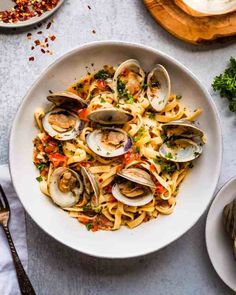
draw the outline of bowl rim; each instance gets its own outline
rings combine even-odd
[[[88,255],[101,258],[122,259],[133,258],[153,253],[162,249],[180,238],[196,224],[209,207],[209,206],[213,199],[219,179],[222,165],[223,143],[222,133],[219,115],[215,104],[206,88],[194,74],[185,66],[174,58],[163,52],[149,46],[133,42],[129,42],[116,40],[111,40],[107,41],[99,41],[89,42],[78,46],[68,51],[63,54],[53,62],[45,69],[41,73],[25,94],[18,108],[11,127],[8,148],[9,169],[12,182],[17,195],[21,202],[25,210],[36,224],[47,234],[62,244],[72,249]],[[219,150],[218,164],[216,169],[217,173],[214,182],[214,190],[213,190],[205,208],[200,213],[198,218],[192,222],[190,226],[178,236],[171,239],[169,243],[157,249],[146,250],[141,253],[127,254],[120,256],[114,256],[110,254],[101,254],[89,253],[82,249],[82,250],[72,246],[58,237],[56,237],[47,229],[42,226],[37,222],[34,219],[29,212],[25,203],[20,196],[17,190],[17,186],[13,176],[13,166],[12,162],[13,154],[13,141],[16,130],[16,124],[31,92],[40,82],[47,72],[51,70],[55,66],[65,59],[79,51],[94,47],[113,46],[111,45],[129,46],[146,50],[159,55],[172,62],[176,66],[189,75],[201,89],[207,98],[210,105],[213,111],[217,126],[217,134],[220,143]]]

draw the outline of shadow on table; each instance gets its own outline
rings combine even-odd
[[[198,294],[199,291],[202,294],[234,294],[218,277],[210,263],[205,245],[204,233],[205,225],[205,217],[201,219],[197,225],[180,239],[158,252],[146,256],[129,259],[121,259],[117,260],[96,258],[79,253],[59,243],[46,234],[27,216],[27,220],[29,256],[29,272],[36,290],[52,290],[58,287],[58,293],[61,289],[65,290],[63,294],[81,294],[76,292],[80,290],[82,294],[135,294],[152,294],[156,290],[160,290],[159,294]],[[36,293],[39,294],[53,294],[48,291],[50,293]]]

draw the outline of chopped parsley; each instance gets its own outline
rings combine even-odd
[[[145,91],[148,87],[148,84],[146,83],[144,83],[142,87]]]
[[[145,132],[145,128],[142,126],[137,133],[138,134],[134,137],[133,141],[134,139],[134,142],[138,142],[141,138]]]
[[[127,98],[126,103],[131,104],[135,103],[134,102],[134,99],[132,95],[128,94],[128,100]]]
[[[103,98],[101,98],[100,101],[101,103],[105,103],[107,101]]]
[[[63,147],[62,143],[60,142],[58,142],[59,153],[64,154]]]
[[[159,158],[155,158],[157,159],[154,159],[154,162],[159,165],[161,166],[161,171],[163,172],[172,173],[176,171],[177,169],[176,165],[174,163],[165,161],[165,160]]]
[[[93,224],[92,223],[88,223],[87,225],[86,223],[86,227],[88,231],[92,229],[93,228]]]
[[[149,112],[146,113],[149,118],[151,119],[155,119],[155,113]]]
[[[188,168],[192,169],[194,166],[192,162],[191,161],[188,165]]]
[[[228,99],[229,107],[230,111],[235,112],[236,112],[236,59],[232,57],[231,56],[229,63],[229,67],[225,69],[224,73],[220,74],[220,75],[215,77],[213,82],[212,85],[214,91],[218,91],[219,92],[221,97],[223,98],[227,98]]]
[[[169,152],[165,154],[165,158],[170,159],[174,158],[173,157],[173,155]]]
[[[43,181],[43,180],[42,176],[38,176],[37,178],[36,176],[36,180],[39,182]]]
[[[101,70],[97,72],[94,76],[95,79],[101,79],[105,80],[109,78],[110,76],[108,72],[104,70]]]
[[[125,99],[128,104],[132,104],[134,103],[134,99],[132,95],[127,92],[125,83],[123,82],[119,79],[118,78],[117,85],[117,90],[120,98],[121,98]]]
[[[90,203],[87,203],[87,204],[83,206],[83,211],[90,211],[92,208]]]
[[[37,169],[39,169],[41,171],[45,168],[49,166],[45,163],[41,163],[36,165]]]
[[[81,92],[83,88],[83,84],[81,83],[77,83],[75,87],[74,88],[77,92]]]
[[[176,95],[176,99],[178,100],[182,99],[182,95]]]

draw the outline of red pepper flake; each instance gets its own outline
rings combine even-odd
[[[93,29],[92,32],[94,34],[96,34],[96,30]]]
[[[42,34],[42,31],[38,31],[37,34],[40,34],[38,35]]]
[[[34,42],[36,46],[40,45],[40,40],[36,39],[38,40],[35,40]]]
[[[31,50],[34,50],[36,48],[33,46],[32,45]]]
[[[49,40],[53,41],[57,38],[56,37],[55,35],[52,35],[48,37],[51,39]]]
[[[45,43],[49,42],[48,41],[48,38],[45,38]]]
[[[32,55],[30,58],[29,56],[29,61],[34,61],[34,57]]]
[[[49,29],[50,28],[52,23],[50,22],[49,22],[46,27],[46,29]]]
[[[42,48],[41,51],[44,55],[46,51]]]

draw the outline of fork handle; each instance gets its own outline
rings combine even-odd
[[[15,267],[19,285],[22,295],[36,295],[36,294],[26,273],[21,262],[14,245],[8,226],[3,226],[4,231],[6,235],[11,251]]]

